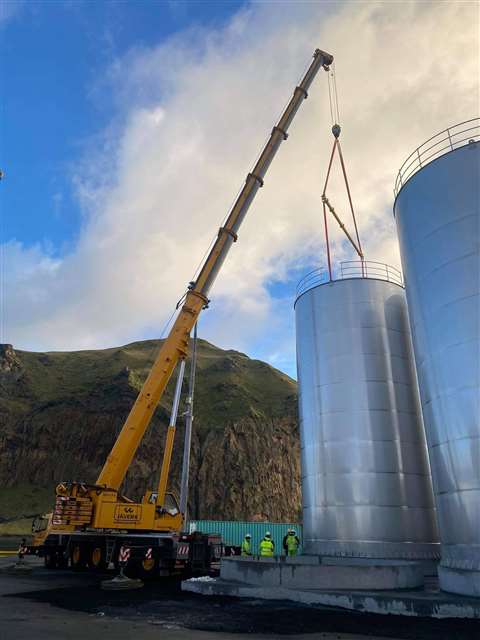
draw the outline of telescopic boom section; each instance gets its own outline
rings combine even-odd
[[[197,279],[190,287],[182,307],[170,332],[159,352],[158,356],[116,441],[97,480],[97,484],[118,490],[123,480],[179,358],[186,358],[189,336],[203,308],[208,302],[208,293],[222,265],[233,242],[237,241],[237,234],[241,224],[258,190],[263,184],[263,179],[282,141],[286,139],[288,129],[300,105],[307,96],[307,92],[314,78],[321,67],[327,70],[333,61],[333,56],[318,49],[314,52],[313,60],[300,83],[295,89],[292,97],[278,123],[274,126],[269,139],[251,173],[247,175],[246,182],[231,211],[224,226],[219,229],[218,236],[203,266]]]

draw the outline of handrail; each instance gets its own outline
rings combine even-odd
[[[394,192],[395,198],[403,186],[415,173],[435,159],[448,152],[458,148],[463,145],[472,143],[480,140],[480,118],[476,117],[466,121],[459,123],[436,134],[424,142],[408,156],[400,168],[395,181]],[[470,125],[465,128],[461,129],[466,125]]]
[[[355,278],[373,279],[377,279],[393,283],[403,287],[403,276],[401,270],[396,267],[381,262],[371,261],[352,260],[341,262],[339,268],[331,280],[327,270],[323,268],[318,268],[311,271],[304,276],[299,282],[296,289],[296,299],[309,290],[323,284],[339,280]]]

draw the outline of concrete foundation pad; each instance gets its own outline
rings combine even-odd
[[[182,590],[209,596],[226,596],[255,599],[276,600],[288,600],[311,606],[319,605],[361,612],[378,614],[442,618],[461,618],[480,619],[480,599],[459,596],[443,593],[436,590],[427,591],[423,589],[412,591],[345,591],[306,589],[251,585],[217,578],[204,581],[200,579],[182,581]]]
[[[276,557],[272,558],[249,558],[235,557],[222,559],[220,571],[221,580],[243,583],[263,587],[280,587],[290,589],[343,589],[352,590],[363,589],[374,590],[418,588],[424,585],[424,572],[421,566],[412,562],[391,560],[357,561],[353,559],[328,559],[317,556],[299,556],[291,558]]]
[[[369,565],[380,565],[383,563],[396,565],[401,564],[402,561],[394,560],[370,559],[362,558],[326,557],[324,556],[320,558],[321,564],[325,565],[329,564],[334,565],[338,565],[345,564],[362,566]],[[406,561],[422,568],[424,576],[438,576],[438,561],[434,560],[415,560],[413,561]],[[307,557],[315,557],[313,556],[304,556]]]
[[[440,587],[447,592],[480,598],[480,571],[447,568],[440,565],[438,571]]]

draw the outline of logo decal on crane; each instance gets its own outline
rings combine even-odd
[[[117,504],[115,508],[114,518],[115,522],[137,522],[141,521],[142,509],[141,505],[122,505]]]

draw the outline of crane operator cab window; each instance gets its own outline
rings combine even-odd
[[[161,511],[167,513],[172,516],[178,515],[179,511],[179,507],[177,499],[175,495],[171,493],[165,493],[165,501]]]

